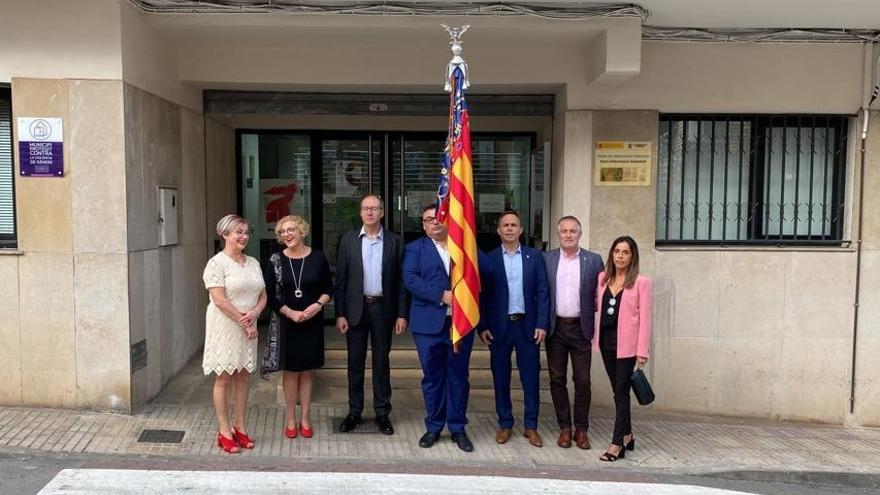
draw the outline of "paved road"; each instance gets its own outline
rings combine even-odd
[[[157,458],[152,456],[30,453],[0,453],[0,494],[65,493],[177,493],[224,493],[247,477],[244,491],[256,495],[262,493],[315,493],[319,494],[378,493],[404,494],[419,493],[466,495],[472,493],[483,495],[519,493],[638,494],[644,493],[661,494],[716,495],[738,493],[769,495],[864,495],[880,493],[880,480],[877,476],[846,473],[815,473],[796,471],[774,472],[731,472],[700,476],[694,476],[637,470],[602,470],[561,467],[554,469],[458,466],[448,463],[426,465],[417,463],[335,462],[324,460],[231,457],[219,459]],[[429,476],[428,489],[411,483]],[[342,486],[331,484],[344,478]],[[465,477],[452,477],[456,473],[462,473]],[[296,490],[304,485],[309,489]]]

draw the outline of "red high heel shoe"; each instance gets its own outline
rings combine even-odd
[[[314,434],[314,432],[312,428],[304,426],[300,423],[300,430],[304,438],[312,438]]]
[[[222,435],[222,433],[218,432],[217,442],[217,446],[222,449],[226,452],[231,454],[234,453],[240,453],[240,450],[236,441],[234,438],[229,438]]]
[[[290,439],[295,439],[297,436],[297,428],[295,427],[293,428],[285,428],[284,431],[284,436]]]
[[[256,444],[252,441],[247,434],[237,430],[234,426],[231,429],[233,436],[234,440],[238,443],[240,447],[248,449],[253,449]]]

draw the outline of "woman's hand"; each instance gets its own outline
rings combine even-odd
[[[244,329],[246,335],[249,340],[256,339],[258,335],[258,332],[256,326],[249,326],[245,328]]]
[[[250,310],[242,315],[239,319],[238,322],[243,329],[248,327],[255,326],[259,315],[256,311]]]
[[[303,312],[290,309],[286,307],[282,310],[282,314],[289,319],[297,323],[299,323],[305,320],[303,316]]]
[[[317,303],[313,303],[306,308],[303,312],[304,321],[310,319],[316,315],[321,311],[323,307]]]
[[[647,357],[637,356],[637,366],[640,367],[644,366],[647,363],[648,359]]]

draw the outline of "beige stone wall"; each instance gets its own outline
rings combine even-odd
[[[0,272],[5,290],[16,289],[3,300],[15,301],[16,309],[7,309],[0,334],[0,348],[4,348],[8,379],[0,387],[0,399],[4,403],[128,411],[130,407],[129,383],[127,262],[125,236],[126,215],[122,107],[122,84],[116,81],[37,79],[13,79],[13,116],[56,117],[64,118],[65,174],[63,178],[33,178],[16,176],[16,205],[20,254],[2,256]]]
[[[880,122],[874,122],[869,136],[867,188],[857,369],[856,414],[849,414],[850,381],[856,260],[855,248],[654,248],[655,186],[639,188],[592,187],[590,207],[559,208],[572,192],[568,182],[561,183],[566,199],[555,198],[552,219],[570,213],[590,218],[586,245],[606,258],[612,238],[628,233],[640,242],[643,273],[654,279],[654,316],[653,355],[647,368],[658,396],[654,409],[696,413],[869,425],[880,424],[877,408],[880,386],[870,370],[880,341],[880,298],[880,255],[880,223],[875,193],[880,176],[873,171],[879,151]],[[573,133],[574,142],[605,140],[653,140],[656,156],[657,112],[567,112],[566,121],[591,122],[576,133],[565,131],[566,144]],[[583,147],[567,148],[563,173],[576,178],[573,168],[591,177],[592,152]],[[600,360],[593,363],[593,397],[596,404],[610,405],[611,393]],[[849,174],[857,174],[858,154],[854,155]],[[858,181],[849,203],[856,207]]]
[[[880,425],[880,380],[876,371],[877,356],[880,355],[880,197],[877,193],[880,188],[880,113],[872,110],[866,152],[863,239],[861,265],[859,316],[856,362],[855,422],[861,424]]]
[[[201,283],[201,274],[207,259],[205,205],[205,157],[204,125],[202,116],[127,83],[124,87],[125,97],[126,162],[128,218],[128,288],[131,295],[130,344],[146,340],[147,366],[132,374],[132,397],[134,408],[138,408],[156,395],[202,345],[204,337],[204,309],[207,303],[206,293]],[[178,245],[159,247],[158,190],[159,185],[178,188]]]

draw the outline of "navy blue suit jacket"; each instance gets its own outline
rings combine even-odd
[[[403,266],[403,277],[404,285],[411,295],[411,300],[409,318],[409,327],[414,334],[437,334],[443,331],[448,306],[441,302],[443,292],[451,289],[449,275],[446,271],[442,260],[432,240],[426,236],[406,244],[404,253]]]
[[[503,256],[502,247],[500,246],[488,253],[481,253],[479,264],[482,288],[480,297],[481,317],[479,331],[491,330],[497,339],[507,326],[509,294]],[[521,246],[521,255],[523,266],[523,293],[525,306],[524,327],[529,331],[539,328],[550,331],[549,313],[550,309],[550,294],[545,263],[540,251],[526,246]]]

